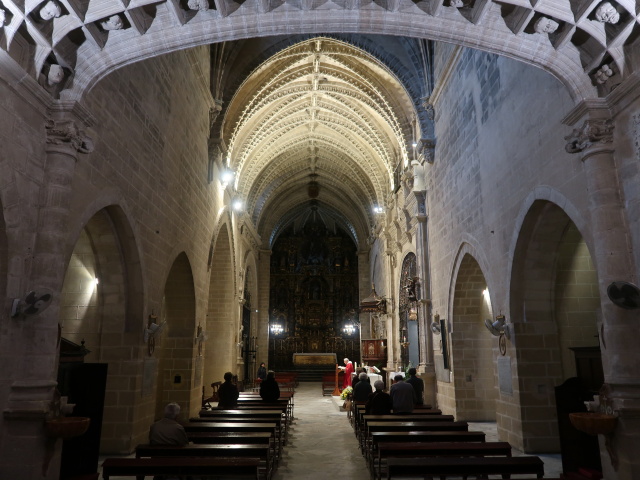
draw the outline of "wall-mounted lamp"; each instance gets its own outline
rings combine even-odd
[[[148,322],[147,326],[144,330],[143,340],[147,344],[148,348],[148,352],[151,357],[155,349],[155,336],[160,334],[166,325],[166,321],[159,325],[157,321],[158,317],[152,312],[148,318]]]
[[[224,169],[221,174],[220,176],[220,180],[223,186],[225,189],[227,185],[232,182],[235,176],[235,172],[229,169]]]
[[[510,334],[508,325],[506,323],[506,319],[504,315],[497,315],[495,321],[492,322],[491,319],[485,319],[485,325],[486,327],[492,335],[499,337],[499,345],[500,353],[504,356],[506,353],[506,338],[510,338]]]
[[[238,199],[234,199],[232,203],[232,207],[234,211],[239,212],[243,211],[244,206],[244,202],[240,199],[236,198]]]
[[[384,212],[384,208],[380,206],[374,206],[373,208],[373,212],[376,214],[383,214]]]

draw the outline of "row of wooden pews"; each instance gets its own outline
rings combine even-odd
[[[373,479],[393,479],[407,477],[421,477],[426,479],[467,478],[487,478],[491,475],[507,478],[517,474],[519,478],[544,478],[544,464],[538,456],[512,456],[510,443],[504,442],[485,442],[485,432],[469,431],[467,422],[456,421],[452,415],[444,415],[438,410],[428,406],[417,407],[411,415],[366,415],[364,402],[354,402],[352,409],[352,424],[362,452],[367,462]]]
[[[257,393],[241,393],[237,408],[228,410],[214,408],[201,410],[200,414],[184,425],[190,444],[182,447],[159,445],[139,445],[136,449],[136,458],[106,458],[102,467],[103,478],[107,480],[112,476],[134,476],[138,477],[158,475],[197,476],[214,476],[234,478],[251,478],[257,480],[269,480],[277,467],[288,438],[288,430],[293,417],[294,391],[287,391],[275,402],[264,402]]]

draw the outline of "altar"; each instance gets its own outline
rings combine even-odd
[[[293,364],[296,366],[321,365],[330,365],[335,366],[337,362],[336,355],[335,353],[293,353]]]

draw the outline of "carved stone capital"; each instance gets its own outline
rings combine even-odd
[[[434,121],[435,115],[435,108],[432,102],[431,101],[431,97],[423,97],[422,100],[421,106],[424,108],[427,114],[428,118],[432,121]]]
[[[90,153],[94,150],[94,146],[92,138],[88,136],[84,130],[79,129],[74,121],[70,120],[47,120],[45,125],[46,131],[46,143],[52,145],[67,146],[79,153]]]
[[[434,140],[422,138],[418,143],[417,152],[418,152],[420,161],[425,162],[431,164],[434,162],[435,154],[435,147],[436,145]]]
[[[592,146],[610,144],[613,142],[613,132],[614,126],[611,119],[597,119],[593,120],[586,120],[581,128],[574,129],[571,135],[564,137],[568,142],[565,147],[567,153],[578,153]]]

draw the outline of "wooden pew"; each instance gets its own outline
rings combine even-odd
[[[465,480],[468,476],[489,475],[501,475],[506,479],[510,475],[521,474],[535,475],[535,478],[542,478],[544,474],[544,464],[538,456],[522,456],[520,457],[435,457],[413,458],[389,458],[387,462],[387,479],[406,477],[424,476],[445,478],[449,476],[463,477]]]
[[[468,431],[468,424],[466,421],[458,422],[449,421],[441,422],[417,421],[409,421],[407,422],[367,422],[365,426],[365,431],[363,449],[368,450],[371,442],[371,434],[375,432],[392,432],[415,431],[435,431],[439,432],[460,431]]]
[[[377,454],[377,444],[384,442],[406,443],[411,442],[485,442],[485,433],[480,431],[395,431],[393,432],[372,432],[369,441],[368,448],[364,450],[365,457],[370,463]]]
[[[194,423],[205,422],[232,422],[243,423],[268,422],[275,422],[277,425],[277,438],[281,437],[284,445],[287,443],[288,426],[286,414],[279,410],[213,410],[207,412],[206,416],[190,418],[190,422]]]
[[[272,452],[268,444],[219,444],[178,446],[156,445],[143,444],[136,447],[136,458],[151,457],[215,457],[234,458],[238,457],[245,458],[249,457],[261,459],[264,463],[265,479],[270,479],[274,469],[275,460],[272,456]]]
[[[439,415],[419,416],[415,416],[411,414],[405,415],[392,415],[361,415],[362,419],[356,432],[357,436],[360,442],[365,434],[367,422],[394,422],[417,421],[442,422],[454,422],[454,415]]]
[[[237,408],[249,408],[253,406],[285,406],[287,407],[290,420],[293,420],[294,402],[294,395],[286,392],[281,392],[280,398],[274,402],[266,402],[257,394],[251,394],[247,396],[240,396],[238,400]]]
[[[248,423],[232,422],[192,422],[184,425],[185,431],[189,437],[191,433],[200,432],[210,433],[219,432],[233,433],[244,432],[257,432],[270,433],[275,438],[276,454],[278,458],[281,456],[282,448],[282,437],[278,438],[277,434],[278,428],[278,424],[274,422],[252,422]]]
[[[260,458],[213,458],[192,457],[188,458],[106,458],[102,465],[102,473],[104,480],[108,480],[112,476],[142,477],[147,476],[162,475],[185,476],[189,475],[198,476],[216,475],[236,478],[251,478],[260,480],[259,472]]]
[[[377,460],[373,466],[373,473],[376,478],[382,478],[383,468],[386,461],[390,458],[411,458],[431,456],[499,456],[512,457],[511,446],[508,442],[422,442],[392,443],[382,442],[377,444]]]
[[[322,375],[322,396],[332,396],[335,388],[335,373],[327,373]],[[338,385],[339,389],[342,384],[344,374],[338,379]]]

